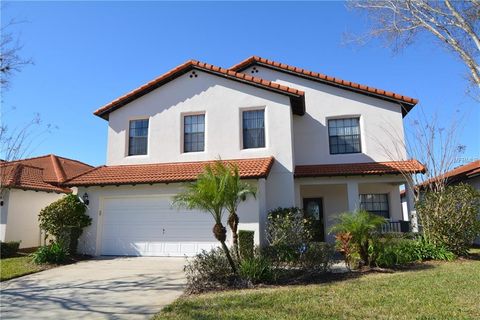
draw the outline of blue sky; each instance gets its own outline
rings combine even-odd
[[[480,157],[480,107],[466,92],[465,67],[451,54],[426,37],[396,56],[377,40],[362,46],[344,45],[344,32],[360,32],[365,29],[365,19],[357,13],[347,10],[342,2],[265,2],[261,3],[215,2],[171,3],[159,2],[10,2],[1,10],[2,25],[11,19],[26,21],[10,29],[18,35],[23,46],[21,53],[24,57],[31,57],[35,64],[27,67],[12,78],[11,88],[2,94],[2,120],[13,128],[31,119],[36,111],[40,114],[44,124],[50,123],[58,127],[49,134],[41,134],[28,154],[32,156],[51,153],[80,160],[93,165],[104,165],[106,153],[107,122],[91,114],[95,109],[163,73],[188,59],[194,59],[225,67],[230,66],[251,55],[257,55],[334,76],[419,98],[421,102],[405,119],[407,131],[410,122],[418,116],[421,108],[428,117],[438,113],[442,123],[446,123],[459,112],[467,115],[460,142],[467,146],[465,158],[471,161]]]

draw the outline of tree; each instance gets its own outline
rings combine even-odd
[[[32,60],[27,58],[23,58],[20,54],[22,47],[18,40],[10,30],[15,23],[15,21],[11,21],[5,25],[1,27],[0,32],[1,33],[0,40],[0,83],[2,90],[8,89],[10,85],[11,78],[15,72],[20,72],[22,68],[27,65],[32,64]]]
[[[45,231],[47,235],[55,237],[56,243],[65,249],[71,254],[75,254],[77,248],[78,240],[84,228],[90,225],[92,220],[89,216],[85,214],[87,207],[76,195],[69,194],[52,203],[41,210],[39,216],[40,228]]]
[[[246,200],[248,196],[256,197],[256,188],[248,183],[241,181],[238,166],[228,167],[220,161],[217,161],[215,170],[225,176],[226,182],[226,186],[224,195],[225,207],[229,213],[228,224],[232,231],[233,243],[235,252],[238,258],[239,257],[238,242],[238,230],[239,218],[237,212],[238,206],[241,202]]]
[[[363,210],[343,213],[339,216],[339,222],[332,227],[330,231],[332,233],[349,234],[351,237],[351,241],[356,247],[361,258],[366,265],[370,265],[375,261],[372,261],[369,253],[369,247],[372,243],[375,234],[382,225],[386,223],[386,219],[380,216],[372,214]]]
[[[173,200],[174,206],[190,209],[196,209],[208,212],[212,215],[215,223],[212,231],[216,239],[220,242],[231,267],[233,272],[236,273],[236,267],[229,250],[225,243],[227,234],[226,229],[222,223],[225,206],[225,192],[227,185],[226,175],[222,174],[222,172],[218,172],[215,166],[207,165],[203,173],[199,175],[196,181],[185,185],[185,191],[176,195]]]
[[[480,87],[480,67],[478,59],[480,54],[480,2],[476,0],[453,1],[449,0],[439,1],[413,0],[354,0],[349,2],[350,7],[366,12],[371,24],[368,36],[383,38],[387,44],[397,51],[409,45],[422,34],[433,35],[445,47],[459,58],[469,70],[470,78],[477,88]]]
[[[471,186],[467,184],[462,183],[452,186],[448,186],[443,190],[439,192],[426,192],[417,205],[417,209],[422,223],[424,236],[431,243],[445,246],[454,253],[460,255],[466,255],[473,242],[480,232],[480,222],[477,217],[480,211],[480,193]]]

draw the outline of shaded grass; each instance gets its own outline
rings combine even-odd
[[[421,268],[392,273],[371,273],[358,277],[336,282],[303,286],[293,286],[263,289],[234,291],[206,294],[181,298],[156,315],[155,319],[315,319],[480,319],[480,262],[472,260],[460,260],[454,262],[425,264],[430,268]]]
[[[41,271],[46,269],[50,267],[49,265],[38,265],[32,262],[32,258],[27,255],[18,255],[20,256],[10,258],[0,259],[0,281],[4,281],[25,275]]]

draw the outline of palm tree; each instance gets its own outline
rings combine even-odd
[[[239,171],[237,166],[228,167],[219,161],[216,165],[217,172],[222,172],[227,182],[225,190],[225,207],[229,213],[228,224],[232,231],[234,249],[237,256],[239,258],[238,241],[238,230],[239,218],[237,214],[238,205],[243,201],[245,201],[249,195],[256,196],[256,188],[248,183],[241,181]]]
[[[235,264],[225,243],[226,239],[226,229],[222,223],[222,219],[225,206],[225,193],[227,182],[226,175],[218,173],[213,166],[208,165],[202,174],[200,174],[195,182],[186,184],[186,191],[175,196],[173,202],[174,206],[190,209],[196,209],[209,212],[214,219],[215,223],[212,231],[216,239],[220,242],[228,260],[233,272],[236,273],[236,269]]]
[[[359,251],[360,258],[364,261],[366,265],[370,265],[374,261],[370,261],[369,250],[368,250],[375,233],[379,230],[380,226],[388,221],[383,217],[370,213],[364,210],[360,210],[352,213],[350,212],[342,213],[339,218],[339,222],[330,229],[330,233],[349,233],[351,236],[351,242],[355,244]]]

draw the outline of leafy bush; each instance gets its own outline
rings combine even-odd
[[[14,257],[19,249],[20,241],[16,241],[2,242],[0,240],[0,258],[7,258]]]
[[[335,246],[332,244],[321,242],[313,243],[309,243],[305,251],[302,255],[300,261],[303,269],[311,271],[321,272],[325,272],[329,270],[335,251]]]
[[[397,238],[389,239],[384,238],[378,241],[373,250],[376,251],[376,265],[383,267],[388,267],[403,266],[417,261],[434,260],[445,260],[450,261],[454,259],[455,255],[443,246],[438,246],[428,242],[424,239],[420,239],[414,240]]]
[[[273,278],[273,273],[270,262],[267,258],[260,256],[256,256],[244,260],[240,263],[240,267],[239,269],[241,277],[255,284],[258,283],[263,283],[271,281]]]
[[[236,287],[246,287],[246,282],[233,273],[229,262],[223,250],[219,248],[217,248],[210,251],[203,251],[190,259],[185,267],[185,271],[187,283],[187,292],[192,293],[197,293],[215,290],[221,290]]]
[[[453,186],[447,186],[443,191],[433,192],[427,192],[416,205],[418,216],[423,228],[423,232],[428,241],[437,245],[443,245],[451,251],[459,255],[466,255],[469,248],[475,239],[480,233],[480,222],[478,219],[478,215],[480,208],[480,192],[476,190],[471,186],[466,184],[460,184]]]
[[[75,195],[70,194],[52,203],[43,209],[41,211],[39,216],[40,228],[50,235],[54,237],[57,244],[61,246],[71,254],[75,254],[77,248],[78,240],[84,228],[91,224],[91,218],[85,214],[86,210],[85,204]]]
[[[60,264],[65,263],[68,259],[68,253],[65,248],[61,245],[57,243],[52,243],[52,244],[38,248],[37,251],[32,254],[33,260],[34,263],[41,264],[49,263],[56,264]]]
[[[306,243],[311,242],[313,234],[311,219],[305,218],[302,210],[293,206],[292,208],[278,208],[269,212],[268,217],[266,231],[266,237],[269,244],[272,248],[270,251],[270,256],[275,256],[279,261],[286,262],[294,262],[298,260]]]
[[[348,212],[340,214],[339,222],[331,228],[331,232],[343,234],[349,234],[350,238],[348,252],[352,255],[357,252],[361,259],[366,265],[370,265],[374,264],[374,256],[371,255],[369,249],[377,237],[379,228],[386,222],[386,219],[380,216],[372,214],[364,210],[360,210],[352,213]]]
[[[239,240],[239,248],[240,258],[244,260],[253,258],[254,254],[254,231],[244,230],[239,230],[238,234]]]

